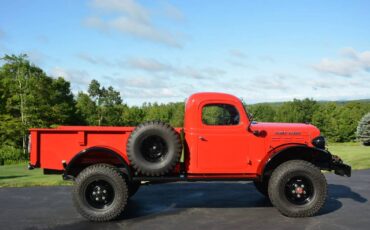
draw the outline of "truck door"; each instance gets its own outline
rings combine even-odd
[[[198,173],[247,173],[249,161],[248,154],[248,133],[246,130],[246,124],[241,121],[241,115],[244,111],[239,111],[232,103],[228,103],[206,103],[200,106],[200,111],[201,123],[198,130],[197,163]]]

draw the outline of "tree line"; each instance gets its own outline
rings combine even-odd
[[[125,104],[119,92],[111,86],[107,87],[103,86],[96,80],[92,80],[88,87],[87,92],[79,92],[76,96],[72,92],[70,83],[61,76],[56,78],[49,76],[40,68],[31,63],[25,55],[5,55],[2,59],[3,64],[0,68],[0,157],[6,155],[2,158],[26,158],[28,129],[32,127],[54,127],[60,125],[87,125],[110,126],[135,126],[145,121],[154,120],[160,120],[169,123],[173,126],[178,127],[183,125],[184,109],[184,102],[162,104],[154,103],[145,103],[140,106],[129,106]],[[363,115],[370,111],[370,102],[353,102],[341,104],[333,102],[322,103],[311,99],[295,100],[278,104],[266,104],[246,105],[248,111],[253,114],[255,121],[293,122],[309,122],[319,127],[324,135],[333,141],[342,142],[355,140],[355,132],[359,121]]]

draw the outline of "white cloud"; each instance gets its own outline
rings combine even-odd
[[[313,66],[317,71],[325,73],[329,73],[337,75],[346,76],[350,76],[354,73],[359,69],[359,66],[357,62],[352,60],[332,60],[325,58],[320,61],[320,63]]]
[[[224,70],[217,68],[212,67],[202,68],[198,68],[187,66],[188,67],[180,68],[182,67],[173,69],[173,74],[176,75],[194,78],[195,79],[203,79],[214,80],[215,78],[216,77],[224,75],[226,73]]]
[[[72,90],[75,94],[78,91],[82,91],[86,89],[92,79],[89,74],[89,73],[83,70],[71,69],[67,69],[59,67],[53,67],[52,69],[48,71],[48,74],[55,78],[60,77],[62,77],[67,80],[71,82]]]
[[[163,101],[167,100],[171,98],[178,98],[174,100],[177,100],[182,97],[179,93],[180,92],[176,92],[176,89],[171,88],[151,89],[140,89],[140,90],[133,88],[126,88],[123,93],[122,92],[123,97],[129,98],[140,99],[141,102],[148,102]]]
[[[164,9],[165,14],[170,18],[178,21],[182,21],[186,18],[185,17],[181,11],[177,8],[174,6],[170,4],[166,3]]]
[[[105,75],[97,79],[105,86],[113,85],[115,89],[120,91],[125,102],[137,105],[145,102],[165,102],[182,101],[192,93],[205,91],[222,92],[230,93],[246,99],[248,103],[291,100],[295,98],[302,99],[308,97],[317,100],[339,100],[369,98],[370,81],[368,72],[359,70],[351,77],[343,77],[337,74],[327,75],[321,75],[303,71],[302,72],[271,70],[261,68],[257,71],[252,71],[224,66],[190,65],[186,63],[180,64],[174,61],[149,57],[132,57],[127,59],[121,58],[109,60],[108,63],[112,65],[111,72],[106,73],[109,77]],[[87,72],[74,69],[55,68],[53,72],[57,72],[72,82],[73,93],[79,90],[86,90],[91,78]],[[352,49],[343,49],[337,60],[360,63],[359,66],[367,66],[369,56],[368,52],[358,52]],[[96,66],[108,61],[103,58],[80,53],[78,57]],[[238,58],[229,56],[229,60],[239,60]],[[350,73],[351,69],[341,71]],[[260,59],[257,54],[254,59]]]
[[[157,28],[153,25],[149,23],[141,23],[143,22],[131,18],[125,17],[120,17],[111,21],[107,24],[110,28],[115,29],[124,33],[130,34],[137,37],[141,38],[145,38],[153,41],[166,44],[175,47],[181,47],[180,43],[177,40],[172,34],[167,31]]]
[[[209,76],[212,77],[218,76],[222,76],[226,74],[226,71],[222,69],[210,67],[203,69],[203,72]]]
[[[165,73],[171,76],[180,77],[188,77],[196,79],[214,79],[215,77],[224,75],[227,73],[223,70],[218,68],[213,67],[199,68],[187,66],[183,67],[179,66],[175,66],[161,62],[155,59],[149,58],[145,58],[142,57],[138,58],[131,58],[126,61],[126,65],[132,68],[145,71],[151,73]]]
[[[255,76],[249,84],[249,87],[253,90],[263,91],[267,92],[276,91],[284,91],[284,92],[288,91],[292,92],[292,90],[296,87],[295,83],[295,79],[297,79],[297,77],[293,75],[283,74],[272,74],[268,75]]]
[[[328,73],[341,76],[345,76],[347,77],[352,76],[357,73],[370,70],[370,51],[359,52],[352,48],[345,48],[341,50],[341,58],[333,59],[324,58],[317,64],[313,65],[313,68],[318,71],[324,73]]]
[[[148,10],[133,0],[93,0],[91,4],[92,4],[93,7],[106,11],[117,12],[124,14],[132,18],[136,19],[140,21],[147,22],[149,21],[149,14]]]
[[[94,65],[102,65],[116,67],[127,70],[127,68],[143,71],[152,74],[157,73],[162,75],[160,76],[171,77],[181,77],[197,79],[213,79],[213,80],[217,77],[225,75],[226,71],[222,69],[214,67],[205,67],[201,68],[190,66],[175,66],[158,60],[153,58],[137,57],[132,57],[125,60],[119,59],[112,61],[106,59],[101,57],[96,57],[92,55],[84,53],[80,53],[75,55],[82,60]]]
[[[154,97],[157,100],[167,100],[175,97],[180,98],[183,96],[180,90],[168,84],[168,82],[162,78],[146,76],[134,76],[130,77],[121,77],[111,78],[111,82],[118,88],[120,89],[124,98],[139,99],[141,102],[148,101],[152,101]]]
[[[157,78],[146,77],[142,77],[138,76],[140,77],[134,77],[122,79],[116,79],[120,82],[119,84],[125,87],[128,87],[140,89],[146,88],[147,89],[158,89],[168,87],[168,85],[163,79]]]
[[[80,59],[85,61],[93,65],[98,65],[113,66],[113,63],[112,63],[108,60],[102,57],[95,57],[92,55],[85,53],[78,53],[76,56]]]
[[[240,61],[237,61],[231,60],[227,62],[229,63],[229,64],[235,67],[249,69],[257,70],[258,68],[257,66],[250,64]]]
[[[91,5],[95,8],[107,13],[117,12],[119,14],[107,15],[110,17],[102,17],[92,16],[85,19],[84,24],[89,27],[95,28],[106,32],[113,31],[117,31],[127,35],[159,43],[178,48],[182,47],[182,45],[176,36],[172,33],[155,25],[154,21],[149,13],[149,10],[137,2],[130,0],[94,0]]]
[[[146,71],[151,72],[155,72],[172,71],[172,69],[173,69],[171,65],[165,64],[154,59],[148,58],[131,58],[127,60],[127,63],[129,67]]]
[[[94,28],[97,29],[104,31],[108,31],[109,28],[107,27],[105,22],[98,17],[94,16],[90,16],[92,17],[88,17],[84,20],[84,24],[88,27]]]

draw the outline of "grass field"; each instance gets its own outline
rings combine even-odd
[[[0,166],[0,187],[19,187],[40,186],[44,186],[67,185],[72,183],[68,182],[62,180],[62,175],[43,175],[43,170],[41,169],[27,170],[27,163],[22,164],[10,165]]]
[[[0,166],[0,187],[14,187],[37,186],[45,186],[66,185],[70,185],[72,182],[67,182],[62,180],[61,175],[43,175],[43,171],[41,169],[27,170],[27,166],[25,162],[23,164]],[[359,169],[363,169],[370,168],[370,147],[365,147],[357,143],[329,143],[328,147],[333,154],[338,155],[343,159],[345,163],[351,165],[354,170]]]
[[[366,147],[358,143],[329,143],[328,146],[329,151],[333,154],[336,155],[340,156],[344,162],[345,163],[351,165],[353,169],[357,170],[358,169],[366,169],[370,168],[370,146]]]

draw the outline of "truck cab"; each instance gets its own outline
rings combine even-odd
[[[184,129],[186,143],[188,147],[189,160],[187,170],[188,174],[218,174],[222,173],[229,174],[252,174],[256,171],[252,168],[251,160],[252,153],[250,147],[255,136],[247,131],[250,124],[248,117],[240,100],[233,96],[220,93],[200,93],[190,96],[186,102],[185,110]],[[256,146],[256,150],[258,151],[258,147]]]
[[[186,102],[185,112],[184,129],[188,155],[187,170],[187,174],[236,174],[232,176],[249,177],[258,177],[263,175],[265,164],[279,153],[284,154],[289,154],[291,158],[298,157],[303,157],[303,153],[302,149],[309,151],[319,151],[318,155],[325,155],[322,150],[325,148],[325,140],[320,135],[320,130],[311,124],[287,123],[277,123],[259,122],[251,121],[241,100],[233,95],[221,93],[199,93],[191,95]],[[315,140],[319,140],[319,146],[315,146]]]
[[[50,129],[31,129],[31,144],[30,169],[37,167],[44,168],[45,174],[56,173],[62,174],[64,179],[73,180],[75,184],[73,195],[76,208],[86,218],[95,221],[105,221],[113,219],[123,212],[128,198],[136,193],[142,183],[159,183],[179,181],[228,180],[251,180],[258,190],[269,199],[284,215],[294,217],[312,216],[323,206],[326,195],[326,180],[321,170],[333,171],[340,176],[351,176],[351,167],[343,164],[342,160],[325,149],[325,139],[320,134],[319,129],[310,124],[256,122],[251,120],[241,100],[233,95],[221,93],[197,93],[190,96],[185,104],[184,128],[176,128],[159,121],[148,121],[136,127],[112,127],[66,126]]]

